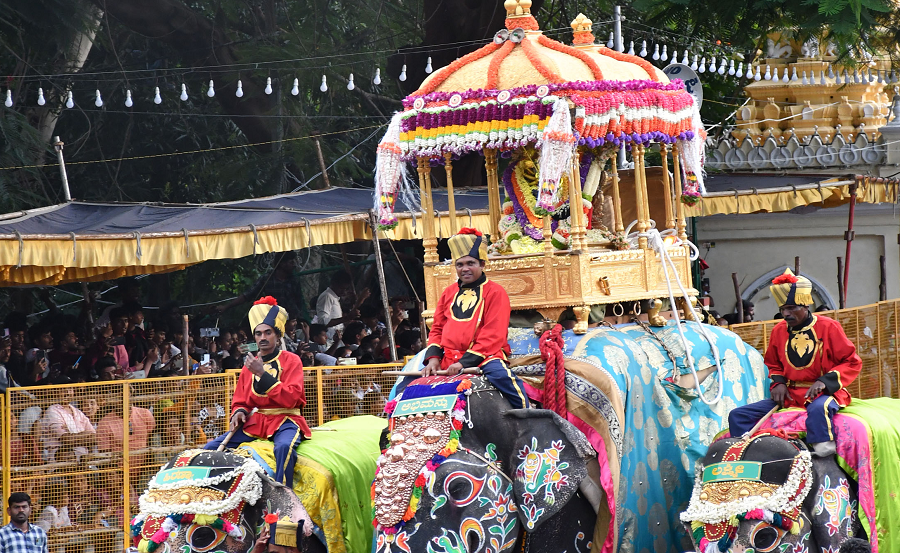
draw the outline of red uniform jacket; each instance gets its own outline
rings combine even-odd
[[[845,388],[856,378],[862,368],[862,362],[856,351],[854,344],[847,338],[839,322],[823,316],[811,315],[811,321],[801,328],[794,330],[782,321],[774,327],[764,361],[768,367],[773,384],[787,384],[788,396],[785,401],[785,407],[804,407],[806,403],[805,395],[811,384],[818,380],[825,384],[827,394],[831,395],[842,408],[850,404],[851,396]]]
[[[452,284],[444,290],[436,307],[433,324],[429,335],[425,361],[433,357],[441,358],[443,369],[458,361],[466,368],[478,367],[493,359],[506,360],[510,352],[507,340],[511,310],[509,297],[503,287],[482,275],[478,280],[468,285]]]
[[[262,376],[257,377],[245,367],[241,371],[232,402],[232,415],[241,409],[249,416],[243,427],[245,433],[256,438],[269,439],[286,420],[293,421],[308,439],[311,435],[311,431],[301,412],[306,403],[303,381],[303,369],[300,357],[293,353],[276,350],[271,356],[263,357],[265,372]],[[253,408],[259,409],[256,413],[250,414]]]

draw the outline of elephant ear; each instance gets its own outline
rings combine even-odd
[[[514,479],[514,491],[518,508],[518,516],[527,531],[531,532],[562,509],[578,490],[579,485],[588,474],[587,460],[597,455],[582,432],[552,411],[539,409],[518,409],[505,412],[506,416],[518,419],[517,432],[511,457],[511,466],[515,466]]]

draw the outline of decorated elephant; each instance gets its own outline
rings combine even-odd
[[[786,409],[775,413],[765,421],[757,434],[741,439],[729,437],[726,431],[712,446],[698,466],[691,501],[681,518],[691,534],[694,545],[700,553],[747,552],[758,553],[833,553],[850,537],[865,537],[872,552],[898,551],[900,538],[893,530],[899,509],[894,490],[900,489],[900,472],[895,468],[900,452],[900,419],[900,399],[879,398],[867,400],[856,400],[833,417],[836,453],[823,458],[811,456],[804,441],[807,412],[802,409]]]
[[[225,451],[187,450],[175,456],[154,476],[139,500],[139,513],[132,521],[133,542],[141,553],[245,553],[252,550],[264,526],[286,522],[299,523],[296,538],[299,551],[339,553],[362,553],[368,551],[372,533],[369,487],[374,476],[379,440],[385,421],[377,417],[361,416],[330,422],[316,429],[312,438],[298,446],[293,490],[272,480],[273,444],[266,441],[249,442],[238,449]]]
[[[786,439],[777,432],[766,431],[748,439],[729,438],[714,442],[698,467],[696,481],[689,508],[680,516],[691,533],[696,550],[701,553],[746,552],[767,553],[836,552],[843,541],[860,533],[862,529],[857,513],[858,502],[856,484],[837,464],[833,455],[825,458],[812,457],[805,443],[798,439]]]
[[[379,521],[379,500],[385,510],[389,498],[397,498],[393,489],[375,486],[376,523],[385,522],[376,534],[378,552],[477,550],[469,546],[479,544],[481,553],[508,551],[510,531],[522,530],[526,544],[540,542],[544,526],[558,524],[551,548],[529,550],[679,553],[690,548],[691,540],[677,517],[687,506],[693,484],[694,466],[727,422],[727,413],[736,406],[764,398],[769,385],[761,355],[726,329],[689,322],[680,324],[685,340],[673,322],[661,327],[636,324],[598,327],[581,336],[563,332],[564,375],[566,407],[563,418],[584,434],[593,449],[591,462],[566,459],[565,485],[575,486],[582,466],[600,473],[564,494],[552,494],[554,508],[545,507],[530,530],[526,524],[535,494],[525,492],[531,473],[519,468],[531,452],[552,452],[554,438],[546,437],[548,422],[564,429],[557,419],[512,411],[499,400],[479,405],[488,392],[481,392],[468,403],[472,411],[460,431],[459,450],[432,453],[447,459],[430,474],[426,465],[404,467],[420,484],[402,493],[420,494],[419,503],[395,500],[389,505],[409,519],[399,528],[395,517]],[[545,367],[533,329],[511,329],[512,369],[523,378],[532,401],[547,404],[544,392]],[[502,497],[516,508],[515,526],[501,535],[487,504]],[[573,454],[576,440],[560,430],[564,436],[562,454]],[[499,467],[505,475],[493,480],[486,472]],[[409,361],[408,370],[420,367],[420,358]],[[400,403],[411,398],[401,394]],[[389,462],[391,449],[384,456]]]
[[[413,381],[398,398],[387,404],[392,416],[390,444],[380,458],[372,491],[377,529],[376,553],[395,551],[438,553],[480,552],[509,553],[516,551],[590,551],[596,514],[581,488],[591,489],[589,473],[597,475],[596,454],[580,430],[551,411],[540,409],[511,409],[507,400],[482,377],[427,377]]]

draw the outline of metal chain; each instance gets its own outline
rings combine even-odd
[[[655,339],[658,343],[666,352],[673,364],[673,377],[677,369],[677,364],[675,356],[663,341],[652,331],[647,323],[645,323],[636,317],[632,317],[631,321],[637,324]]]

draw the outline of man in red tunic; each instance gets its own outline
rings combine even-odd
[[[448,241],[458,278],[457,282],[447,287],[442,294],[437,305],[425,355],[423,375],[428,376],[443,368],[451,374],[457,374],[464,368],[480,368],[485,377],[506,397],[514,408],[527,408],[529,403],[522,380],[509,369],[506,362],[510,349],[507,340],[511,310],[509,297],[503,287],[487,279],[483,272],[487,256],[487,250],[483,235],[475,229],[464,228]]]
[[[735,409],[728,415],[731,436],[739,436],[748,431],[767,413],[774,407],[798,407],[807,409],[807,440],[817,456],[827,456],[835,453],[832,417],[838,410],[850,404],[852,398],[846,388],[859,374],[862,364],[854,345],[846,336],[840,324],[832,319],[811,313],[808,306],[813,303],[811,294],[812,283],[804,277],[794,275],[788,268],[784,274],[774,279],[770,291],[778,303],[784,320],[775,326],[764,358],[772,381],[770,388],[771,398]]]
[[[275,480],[291,488],[296,458],[295,448],[301,440],[310,438],[311,431],[301,412],[306,403],[303,382],[303,369],[301,359],[295,354],[279,350],[278,346],[288,318],[286,310],[278,306],[275,298],[265,297],[255,302],[248,315],[259,350],[258,355],[248,354],[245,358],[233,398],[230,430],[236,431],[225,447],[232,448],[256,439],[270,440],[274,441],[275,468]],[[223,434],[206,444],[205,449],[216,450],[228,434]]]

